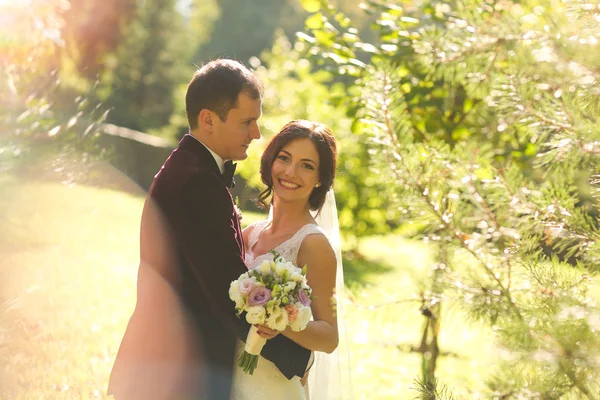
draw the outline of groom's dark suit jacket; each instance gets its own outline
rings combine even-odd
[[[114,394],[117,400],[203,398],[214,400],[229,399],[233,370],[236,339],[245,340],[249,327],[243,318],[236,317],[234,306],[228,295],[229,284],[247,270],[244,261],[244,246],[241,229],[231,194],[223,182],[216,162],[208,150],[193,137],[186,135],[155,177],[142,213],[141,236],[141,261],[138,278],[138,297],[135,310],[128,325],[111,374],[108,394]],[[311,353],[282,335],[269,340],[261,354],[273,362],[288,379],[304,374]]]

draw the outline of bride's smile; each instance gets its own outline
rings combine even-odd
[[[294,200],[306,200],[311,194],[313,189],[318,185],[319,173],[319,154],[315,146],[309,138],[298,138],[290,142],[280,150],[272,166],[272,179],[274,183],[274,190],[276,195],[283,200],[291,201]]]

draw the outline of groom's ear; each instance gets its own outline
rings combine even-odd
[[[198,117],[198,126],[202,126],[206,129],[212,131],[213,127],[214,115],[210,110],[206,109],[202,109],[199,114]]]

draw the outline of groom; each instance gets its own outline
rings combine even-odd
[[[251,140],[261,138],[257,120],[261,117],[262,85],[256,76],[239,62],[223,59],[210,62],[197,71],[189,84],[186,95],[186,111],[190,129],[155,177],[142,213],[141,240],[141,260],[138,278],[138,299],[111,374],[108,395],[113,394],[117,400],[146,399],[229,399],[232,380],[236,339],[245,340],[249,327],[243,318],[236,317],[233,303],[228,296],[229,284],[246,270],[241,229],[229,188],[235,167],[230,160],[245,160]],[[294,376],[303,376],[311,353],[281,334],[268,341],[261,354],[273,362],[289,380]]]

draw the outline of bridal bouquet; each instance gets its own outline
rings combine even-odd
[[[312,316],[312,312],[310,306],[312,289],[307,285],[306,274],[306,265],[302,270],[292,263],[282,258],[274,252],[274,261],[265,261],[255,268],[243,274],[236,280],[231,283],[229,291],[230,298],[234,302],[238,317],[244,313],[247,322],[252,325],[247,337],[245,349],[238,361],[238,366],[242,368],[246,373],[253,374],[258,362],[258,357],[267,340],[258,335],[256,324],[265,325],[274,330],[283,331],[288,326],[296,332],[305,329]]]

